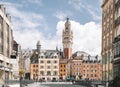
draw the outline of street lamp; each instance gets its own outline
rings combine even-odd
[[[34,71],[36,72],[36,78],[35,79],[37,83],[38,80],[38,70]]]
[[[4,87],[6,84],[5,77],[6,79],[5,70],[5,66],[1,65],[0,64],[0,68],[4,68],[3,72],[4,70]]]
[[[19,73],[20,77],[20,87],[22,87],[22,82],[23,76],[25,72],[24,69],[20,69]]]

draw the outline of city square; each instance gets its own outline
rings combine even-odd
[[[0,87],[120,87],[120,42],[120,0],[87,0],[89,1],[83,0],[56,0],[52,1],[46,0],[1,0],[0,3]]]

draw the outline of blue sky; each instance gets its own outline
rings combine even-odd
[[[73,52],[83,50],[81,51],[85,51],[91,54],[100,54],[101,46],[101,0],[1,0],[0,4],[5,4],[7,12],[12,16],[12,20],[13,28],[14,39],[21,45],[23,49],[29,48],[33,48],[37,47],[35,45],[38,39],[39,40],[40,40],[42,47],[42,49],[55,49],[56,46],[58,46],[58,48],[62,48],[62,38],[61,40],[62,35],[62,31],[64,28],[64,22],[66,21],[66,17],[69,17],[72,25],[72,28],[74,36],[73,48]],[[89,40],[89,45],[88,43]]]

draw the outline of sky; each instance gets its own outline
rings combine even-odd
[[[101,6],[101,0],[0,0],[0,3],[5,5],[6,9],[6,12],[10,14],[12,18],[13,32],[14,39],[21,45],[22,49],[26,49],[30,48],[31,49],[35,49],[37,41],[39,40],[41,44],[41,48],[42,50],[51,49],[55,50],[57,45],[58,49],[63,49],[62,42],[62,30],[63,32],[65,22],[67,17],[69,17],[71,24],[71,29],[73,32],[73,44],[72,49],[73,47],[73,53],[77,51],[84,51],[92,55],[100,55],[101,53]]]

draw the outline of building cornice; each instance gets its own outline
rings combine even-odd
[[[103,8],[108,1],[109,0],[105,0],[101,6]]]

